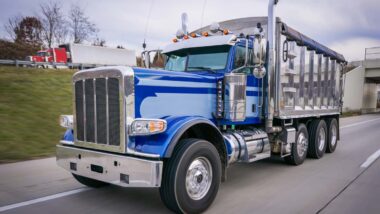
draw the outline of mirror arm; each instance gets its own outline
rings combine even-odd
[[[249,59],[248,58],[249,47],[248,46],[249,44],[248,39],[249,38],[247,35],[246,39],[245,52],[245,62],[244,66],[247,66],[248,64]]]

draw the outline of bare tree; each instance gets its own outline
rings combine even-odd
[[[50,2],[44,3],[40,5],[41,10],[41,14],[40,19],[42,21],[43,27],[43,38],[46,43],[48,47],[52,47],[52,45],[56,42],[60,42],[66,37],[65,30],[67,26],[65,25],[66,21],[63,14],[62,10],[62,6],[58,2],[54,2]]]
[[[106,43],[105,39],[101,39],[98,37],[96,37],[96,38],[92,43],[93,46],[97,46],[106,47]]]
[[[18,43],[30,45],[35,46],[40,46],[42,43],[41,36],[42,28],[42,24],[38,18],[31,16],[29,17],[24,17],[18,24],[16,28],[14,28],[14,31],[16,35],[15,42]]]
[[[4,24],[4,28],[8,35],[9,39],[13,40],[14,41],[16,40],[16,36],[15,29],[16,29],[23,18],[21,15],[17,15],[17,16],[12,17],[8,19],[8,21]]]
[[[96,27],[97,26],[88,19],[90,18],[86,16],[83,9],[78,4],[74,4],[73,6],[72,4],[69,14],[69,27],[71,35],[74,41],[74,43],[81,43],[85,41],[87,41],[99,31]]]

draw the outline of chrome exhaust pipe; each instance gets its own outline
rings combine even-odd
[[[267,115],[265,123],[267,133],[280,132],[282,127],[273,127],[274,107],[274,98],[273,94],[275,90],[270,88],[274,86],[275,68],[275,51],[274,47],[275,43],[275,19],[276,21],[275,12],[275,7],[279,0],[269,0],[268,9],[268,31],[267,35],[268,47],[268,73],[267,80],[268,78],[267,97]]]

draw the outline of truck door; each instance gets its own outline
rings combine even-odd
[[[248,67],[243,68],[238,70],[237,72],[241,72],[247,74],[247,86],[246,97],[247,95],[246,104],[246,116],[248,120],[256,121],[260,120],[263,100],[262,93],[262,81],[254,77],[253,73],[252,50],[250,47],[248,50]],[[233,69],[244,67],[246,55],[245,46],[237,45],[235,48],[235,53],[234,58]]]

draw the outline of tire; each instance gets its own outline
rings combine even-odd
[[[306,158],[307,153],[308,149],[308,131],[305,125],[304,124],[300,124],[297,128],[296,138],[296,142],[292,144],[291,149],[291,155],[284,158],[285,162],[292,165],[299,165],[303,163]]]
[[[327,135],[328,131],[327,130],[327,126],[324,120],[313,120],[310,125],[309,128],[309,143],[308,156],[312,158],[318,159],[322,158],[326,150],[327,144]]]
[[[205,211],[213,202],[217,194],[221,178],[221,161],[217,149],[210,142],[199,139],[186,139],[180,141],[171,158],[166,160],[164,167],[162,182],[160,189],[160,193],[161,199],[167,208],[177,213],[199,213]],[[207,187],[198,192],[186,183],[191,183],[196,184],[202,183]],[[201,172],[201,169],[212,173],[205,174],[205,171]],[[200,170],[194,170],[194,167],[200,167]],[[195,193],[191,194],[191,190],[195,191]],[[211,179],[211,183],[206,181]],[[189,169],[193,167],[193,171]],[[207,175],[211,174],[211,178]],[[192,177],[188,175],[194,175]]]
[[[80,183],[84,185],[89,187],[98,188],[109,185],[110,184],[100,181],[89,178],[74,174],[72,174],[75,179]]]
[[[328,134],[328,138],[326,152],[329,153],[333,153],[337,147],[338,139],[339,128],[337,120],[334,118],[330,118],[332,119],[327,120]]]

